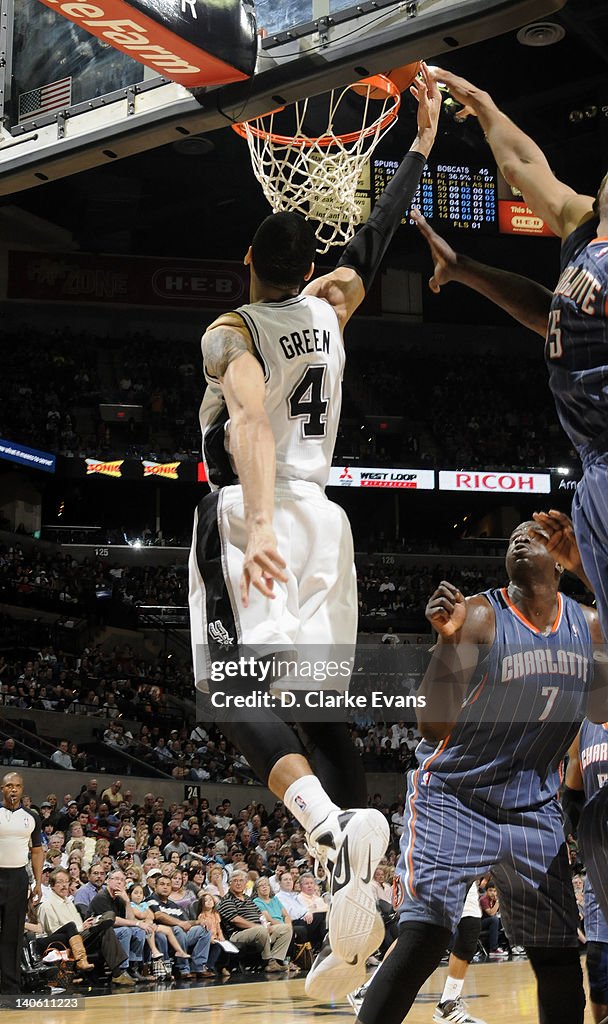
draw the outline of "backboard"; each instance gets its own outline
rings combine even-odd
[[[257,0],[256,11],[260,40],[255,75],[245,82],[194,91],[196,95],[128,58],[35,0],[0,0],[0,195],[5,195],[192,135],[213,131],[307,95],[315,95],[422,57],[431,58],[511,30],[559,10],[567,0],[399,0],[362,0],[356,6],[349,0]]]

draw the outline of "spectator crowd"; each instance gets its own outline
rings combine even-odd
[[[116,339],[68,329],[50,332],[25,326],[5,332],[6,359],[0,384],[0,436],[70,457],[149,457],[162,462],[199,459],[198,409],[204,386],[198,342],[177,342],[139,333]],[[422,348],[408,348],[407,358],[394,359],[390,349],[378,348],[372,366],[355,345],[350,351],[345,373],[342,421],[335,461],[373,458],[384,464],[391,461],[408,466],[458,466],[525,469],[573,462],[573,456],[557,420],[546,382],[546,370],[537,355],[521,356],[509,368],[510,390],[509,409],[504,408],[504,363],[502,353],[492,348],[476,354],[474,377],[463,360],[455,361],[451,352],[433,352],[432,360]],[[118,423],[104,422],[98,404],[127,404],[141,409]],[[369,415],[400,417],[399,432],[387,434],[364,422]],[[28,370],[33,364],[39,369],[34,378]]]

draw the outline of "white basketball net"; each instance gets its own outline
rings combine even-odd
[[[398,91],[387,92],[378,99],[369,96],[375,86],[356,83],[357,89],[366,93],[360,97],[364,110],[361,130],[345,134],[336,134],[333,128],[338,108],[353,86],[329,92],[328,129],[322,137],[314,138],[306,134],[304,127],[309,100],[296,101],[294,105],[295,129],[292,138],[274,132],[278,111],[236,126],[236,130],[247,138],[254,172],[273,211],[295,211],[319,223],[315,233],[319,243],[318,254],[324,254],[332,245],[344,245],[353,235],[362,218],[362,211],[356,200],[357,185],[364,165],[380,140],[395,122],[400,102]]]

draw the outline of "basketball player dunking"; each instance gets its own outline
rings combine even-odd
[[[305,644],[355,646],[357,621],[357,596],[351,532],[344,512],[324,496],[339,422],[344,357],[343,328],[362,301],[393,234],[413,196],[436,134],[441,97],[425,66],[412,91],[418,101],[418,131],[411,148],[368,220],[344,251],[335,271],[312,282],[316,239],[308,222],[292,212],[271,215],[259,226],[245,260],[251,269],[250,304],[218,318],[205,333],[202,344],[207,387],[201,408],[204,458],[213,492],[203,499],[197,511],[190,563],[190,609],[196,684],[206,705],[202,717],[219,718],[209,699],[209,662],[228,643],[290,650]],[[320,860],[335,865],[328,925],[331,948],[313,967],[306,987],[311,996],[344,995],[364,979],[366,957],[378,946],[384,933],[370,886],[374,871],[388,844],[388,824],[378,811],[366,808],[365,775],[344,724],[304,723],[296,733],[269,708],[223,717],[220,728],[306,831],[310,846]]]
[[[565,533],[563,520],[544,515],[546,523],[524,522],[511,534],[506,559],[508,586],[465,599],[453,585],[444,581],[430,598],[425,614],[440,636],[420,692],[426,696],[426,709],[418,709],[418,724],[424,738],[415,751],[420,768],[410,776],[400,860],[397,868],[400,932],[396,946],[374,977],[357,1019],[364,1024],[401,1024],[422,985],[437,966],[461,912],[465,892],[473,879],[490,870],[499,890],[503,924],[511,943],[524,946],[536,976],[541,1024],[582,1024],[585,1004],[578,950],[576,904],[569,869],[562,814],[557,799],[560,764],[585,712],[596,718],[592,698],[601,665],[594,664],[592,644],[602,642],[597,613],[558,593],[562,567],[581,573],[580,558],[572,537],[548,551],[550,540]]]
[[[526,325],[546,336],[545,356],[552,390],[561,424],[578,452],[585,470],[573,501],[572,516],[585,571],[593,587],[604,634],[608,636],[608,174],[604,177],[596,197],[581,195],[555,177],[541,149],[496,107],[490,96],[467,81],[437,67],[431,72],[436,79],[445,83],[454,98],[465,106],[460,116],[477,115],[496,160],[507,182],[519,190],[528,204],[562,240],[560,277],[552,297],[546,290],[516,275],[507,275],[465,259],[453,265],[455,277],[489,297]],[[436,291],[442,282],[435,277]],[[430,243],[432,235],[424,231]]]

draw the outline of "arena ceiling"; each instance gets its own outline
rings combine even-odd
[[[72,237],[74,247],[87,251],[214,258],[239,258],[259,220],[269,210],[250,167],[246,144],[227,128],[199,139],[171,145],[2,199],[6,219],[19,224],[18,210],[41,219]],[[557,174],[579,191],[594,193],[608,165],[608,4],[603,0],[570,0],[563,9],[545,20],[563,30],[563,37],[551,45],[523,45],[515,32],[444,56],[445,65],[490,91],[503,108],[541,144]],[[448,113],[443,113],[436,153],[446,160],[456,151],[487,153],[479,127],[472,122],[459,127]],[[408,148],[415,126],[414,104],[408,99],[400,120],[386,141],[392,153],[400,154]],[[536,42],[541,33],[531,30],[528,35]]]

